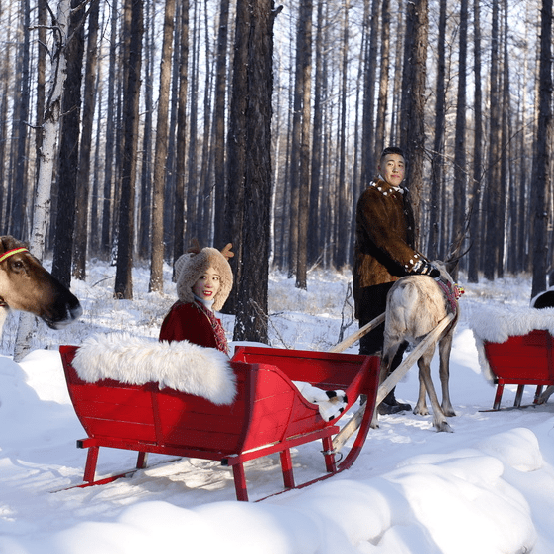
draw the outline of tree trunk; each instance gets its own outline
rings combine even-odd
[[[104,183],[103,190],[103,208],[101,238],[102,253],[108,258],[111,252],[112,247],[111,232],[113,219],[112,214],[115,208],[112,204],[113,190],[112,184],[113,176],[113,166],[116,126],[115,115],[116,67],[116,46],[118,11],[118,0],[113,0],[111,6],[111,24],[109,65],[106,126],[105,159]]]
[[[350,242],[350,234],[349,229],[352,218],[351,211],[351,204],[349,201],[349,184],[346,174],[347,152],[347,107],[348,85],[348,60],[350,55],[349,48],[349,14],[350,4],[347,0],[344,7],[345,13],[343,23],[343,45],[341,75],[342,79],[341,104],[339,138],[339,166],[338,185],[339,189],[338,218],[338,229],[336,245],[336,266],[339,271],[344,269],[349,259],[348,255]]]
[[[77,189],[75,218],[80,222],[75,229],[73,272],[74,277],[84,280],[86,276],[86,264],[88,236],[91,231],[88,225],[89,207],[90,162],[91,154],[92,134],[96,101],[97,51],[98,22],[99,14],[99,0],[93,0],[88,18],[88,32],[86,62],[84,92],[82,130],[79,151],[79,160],[76,185]]]
[[[431,161],[431,185],[429,222],[430,232],[428,250],[430,257],[434,260],[439,258],[439,239],[441,228],[439,220],[443,180],[443,162],[445,142],[445,105],[446,101],[445,88],[446,71],[445,50],[447,7],[446,2],[440,2],[437,55],[437,70],[435,104],[434,144]]]
[[[370,182],[376,169],[376,164],[373,155],[375,148],[374,119],[374,98],[377,51],[377,31],[379,20],[378,14],[379,0],[372,0],[371,9],[369,20],[364,22],[365,27],[370,31],[366,34],[367,42],[363,45],[365,61],[364,79],[363,86],[364,90],[363,99],[362,131],[361,146],[360,175],[360,185],[363,190]],[[364,9],[364,13],[367,13],[367,9]]]
[[[160,79],[160,90],[159,94],[154,171],[154,183],[152,207],[152,235],[150,279],[149,291],[163,291],[164,234],[163,229],[165,181],[167,154],[169,101],[171,78],[171,62],[173,50],[173,41],[176,0],[166,0]]]
[[[37,82],[36,115],[36,124],[37,128],[35,144],[37,163],[40,158],[43,138],[42,128],[44,123],[44,119],[46,100],[46,81],[47,59],[46,39],[47,9],[47,4],[46,0],[38,0],[38,23],[39,27],[38,31],[39,45],[37,54],[38,58],[37,63]],[[36,194],[36,188],[37,184],[34,185],[33,198]],[[38,184],[38,170],[36,176]],[[0,216],[2,214],[0,202]],[[1,174],[0,179],[3,182]]]
[[[46,242],[46,231],[50,208],[50,192],[53,175],[57,139],[60,123],[60,115],[63,89],[66,76],[66,54],[65,49],[67,42],[70,11],[70,0],[61,0],[58,5],[56,19],[56,28],[53,33],[54,39],[54,63],[50,69],[48,101],[45,107],[44,121],[42,131],[42,145],[38,162],[39,163],[37,189],[34,206],[33,229],[31,235],[30,248],[36,258],[42,261],[44,257]],[[14,353],[14,361],[18,362],[31,350],[31,341],[36,324],[36,319],[34,315],[27,312],[21,312]]]
[[[297,66],[302,72],[302,93],[301,104],[302,108],[301,121],[301,141],[299,148],[298,189],[299,193],[298,204],[298,239],[296,269],[296,287],[307,290],[307,261],[308,239],[309,206],[310,194],[310,169],[309,165],[310,157],[311,104],[312,42],[312,20],[313,4],[312,0],[302,0],[302,24],[297,39],[301,42],[302,56],[301,67]]]
[[[192,37],[191,81],[190,94],[190,117],[189,122],[190,126],[189,139],[188,168],[187,191],[187,223],[185,234],[189,241],[195,238],[199,238],[199,194],[198,163],[198,121],[199,99],[198,97],[200,89],[199,82],[199,51],[200,51],[198,26],[199,27],[198,3],[193,3],[194,9],[194,23]]]
[[[211,140],[212,136],[211,115],[211,87],[213,80],[213,59],[212,55],[213,49],[210,43],[210,35],[208,28],[207,16],[205,10],[204,15],[205,58],[203,108],[202,120],[203,124],[201,139],[200,171],[198,196],[199,200],[199,208],[198,213],[199,223],[198,236],[202,244],[210,244],[212,224],[213,206],[212,171]]]
[[[490,128],[486,199],[486,236],[485,241],[486,247],[482,252],[485,277],[490,280],[494,279],[499,265],[498,252],[499,235],[504,233],[498,228],[498,204],[501,200],[499,194],[501,147],[501,112],[502,100],[500,92],[499,63],[499,0],[493,0],[492,31],[491,71],[490,100]]]
[[[302,139],[303,93],[305,84],[304,80],[306,75],[304,71],[305,63],[305,44],[306,26],[308,22],[306,13],[308,0],[301,0],[299,4],[299,10],[296,34],[296,53],[294,76],[293,113],[291,136],[290,193],[290,215],[289,248],[290,252],[288,274],[292,276],[298,274],[298,260],[300,217],[299,213],[300,207],[301,166],[302,160]]]
[[[467,179],[466,156],[466,99],[467,65],[466,61],[467,51],[467,26],[468,4],[467,0],[461,0],[460,7],[459,63],[456,118],[454,164],[454,196],[453,201],[454,215],[452,233],[453,245],[451,251],[454,256],[461,254],[466,232],[466,195]],[[456,280],[458,263],[455,267],[450,267],[451,273]]]
[[[141,67],[143,24],[143,0],[127,0],[126,5],[127,16],[130,20],[130,33],[128,67],[124,95],[124,140],[120,206],[119,215],[117,263],[114,294],[116,298],[133,299],[132,275],[133,255],[135,190],[139,116],[139,98],[141,79]]]
[[[57,176],[58,194],[52,267],[51,274],[67,287],[70,287],[73,246],[73,239],[75,223],[75,206],[77,182],[77,170],[79,162],[79,139],[80,135],[81,90],[84,42],[83,10],[75,10],[81,0],[72,0],[72,6],[73,10],[70,19],[69,40],[66,51],[67,63],[67,75],[64,85],[64,90],[62,103],[63,117],[61,122],[60,139],[60,150],[63,154],[58,157],[58,171]]]
[[[531,184],[533,203],[533,229],[532,233],[533,255],[533,272],[531,297],[546,289],[546,266],[547,252],[546,243],[547,231],[546,226],[547,222],[546,197],[548,189],[551,185],[550,166],[550,152],[552,133],[552,108],[551,104],[552,86],[552,13],[553,5],[552,0],[542,0],[541,11],[539,91],[539,106],[536,145],[536,156],[534,162],[534,177]]]
[[[227,73],[227,52],[229,17],[229,0],[220,0],[219,20],[217,46],[214,109],[214,138],[213,142],[214,168],[214,191],[215,195],[214,206],[214,245],[225,245],[224,219],[223,215],[225,210],[226,194],[225,147],[225,110],[227,85],[226,81]]]
[[[406,30],[406,44],[403,69],[402,120],[403,128],[401,144],[404,146],[408,164],[406,181],[410,191],[414,213],[416,248],[419,244],[421,217],[421,201],[423,194],[423,171],[425,140],[425,130],[424,123],[426,64],[428,37],[428,5],[427,0],[417,0],[409,3]]]
[[[475,79],[474,104],[474,123],[472,188],[471,209],[470,236],[472,244],[469,254],[468,281],[477,283],[479,275],[479,264],[481,248],[481,212],[480,208],[482,175],[482,135],[483,131],[482,108],[481,69],[481,40],[480,17],[480,0],[474,0],[474,69]]]
[[[308,243],[307,263],[311,265],[316,263],[323,247],[320,210],[321,206],[320,197],[322,170],[323,124],[323,114],[324,88],[325,84],[323,63],[325,63],[324,57],[323,30],[325,22],[323,10],[325,4],[323,0],[319,0],[317,12],[317,28],[315,46],[316,50],[315,55],[316,70],[315,70],[313,120],[310,191],[309,212],[309,228],[311,232],[311,238]]]
[[[184,0],[181,7],[180,34],[181,38],[179,59],[179,90],[177,124],[177,149],[176,172],[175,200],[174,241],[173,259],[177,260],[184,252],[184,220],[187,209],[185,202],[186,156],[187,150],[187,115],[188,81],[189,43],[189,0]]]
[[[225,214],[225,229],[228,234],[225,242],[231,242],[234,246],[235,255],[230,261],[236,285],[242,281],[244,240],[243,235],[243,224],[245,205],[247,143],[246,138],[246,132],[248,101],[249,71],[249,35],[251,23],[250,18],[249,3],[244,0],[238,0],[236,9],[235,37],[232,82],[232,92],[230,104],[229,124],[227,146],[228,167],[227,186],[228,193]],[[234,285],[224,310],[229,313],[237,313],[239,298],[238,286]]]
[[[381,7],[381,40],[380,63],[380,72],[376,118],[375,135],[374,160],[378,160],[382,151],[385,146],[385,123],[388,101],[387,103],[388,94],[390,63],[390,4],[389,0],[383,0]]]
[[[242,261],[244,268],[238,283],[238,302],[234,333],[234,340],[247,340],[268,343],[268,303],[269,216],[271,180],[271,127],[273,75],[272,65],[273,51],[273,23],[275,15],[272,0],[250,0],[248,10],[240,6],[248,0],[237,0],[237,15],[248,17],[246,21],[237,20],[237,32],[236,45],[246,47],[246,52],[236,57],[238,77],[248,77],[245,81],[234,81],[239,87],[233,90],[233,95],[248,92],[245,115],[244,140],[246,162],[244,169],[245,207],[242,228],[244,242]],[[248,39],[244,41],[241,33],[246,31]],[[248,62],[243,68],[244,61]]]
[[[153,157],[153,120],[155,109],[155,105],[153,97],[155,88],[153,80],[157,41],[156,28],[156,17],[150,17],[150,11],[154,7],[148,1],[145,5],[145,21],[151,22],[146,28],[144,36],[144,47],[147,53],[144,58],[145,64],[143,69],[144,91],[144,118],[142,136],[142,156],[140,191],[139,197],[137,238],[138,246],[138,255],[140,259],[147,260],[152,246],[152,231],[153,223],[152,219]],[[162,68],[164,63],[162,58]]]
[[[27,172],[28,146],[27,142],[30,99],[30,15],[31,11],[29,0],[24,0],[22,4],[23,26],[23,43],[20,47],[20,67],[17,72],[17,79],[19,90],[18,99],[18,108],[16,112],[18,130],[15,178],[13,189],[13,200],[10,212],[12,234],[21,239],[25,237],[29,230],[26,224],[27,219],[28,183]]]

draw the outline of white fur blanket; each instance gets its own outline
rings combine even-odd
[[[102,379],[112,379],[128,384],[142,385],[148,382],[158,382],[160,389],[166,387],[203,397],[216,404],[232,404],[236,394],[236,382],[235,375],[225,354],[213,348],[205,348],[186,341],[170,342],[135,337],[128,333],[111,333],[91,336],[78,348],[72,365],[81,379],[88,382],[95,382]]]
[[[314,386],[307,382],[293,381],[293,383],[304,397],[308,401],[318,406],[321,417],[326,421],[330,421],[336,418],[343,413],[348,403],[347,395],[342,390],[326,391]]]
[[[503,305],[502,306],[488,307],[473,316],[470,324],[472,328],[478,352],[480,365],[486,378],[492,381],[494,376],[485,355],[483,342],[503,343],[511,336],[523,336],[534,330],[545,330],[554,336],[554,308],[537,309],[529,307],[518,307]]]

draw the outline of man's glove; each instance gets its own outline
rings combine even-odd
[[[413,270],[414,274],[423,275],[429,276],[435,278],[440,277],[440,273],[438,269],[430,263],[422,261],[419,261],[414,265]]]

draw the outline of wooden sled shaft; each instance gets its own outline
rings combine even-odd
[[[402,362],[383,382],[379,387],[377,393],[377,397],[375,403],[377,407],[404,376],[408,371],[419,359],[423,353],[429,346],[433,342],[437,340],[445,329],[451,323],[454,318],[454,314],[450,313],[438,323],[436,327],[426,335],[424,339],[418,344]]]
[[[452,321],[454,318],[454,314],[449,314],[443,318],[435,328],[431,331],[425,337],[387,378],[378,388],[373,406],[378,406],[387,395],[403,377],[433,341],[437,340],[440,335]],[[363,405],[354,413],[352,418],[335,437],[333,441],[333,452],[339,452],[349,439],[359,426],[366,411],[369,406]]]
[[[358,340],[363,336],[383,322],[385,318],[385,312],[384,312],[363,326],[359,330],[349,337],[333,347],[329,352],[334,353],[338,353],[342,352],[354,344]]]

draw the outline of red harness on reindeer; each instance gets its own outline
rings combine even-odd
[[[465,291],[462,285],[455,283],[453,284],[439,277],[435,279],[445,294],[449,304],[451,313],[456,313],[458,306],[458,300]]]

